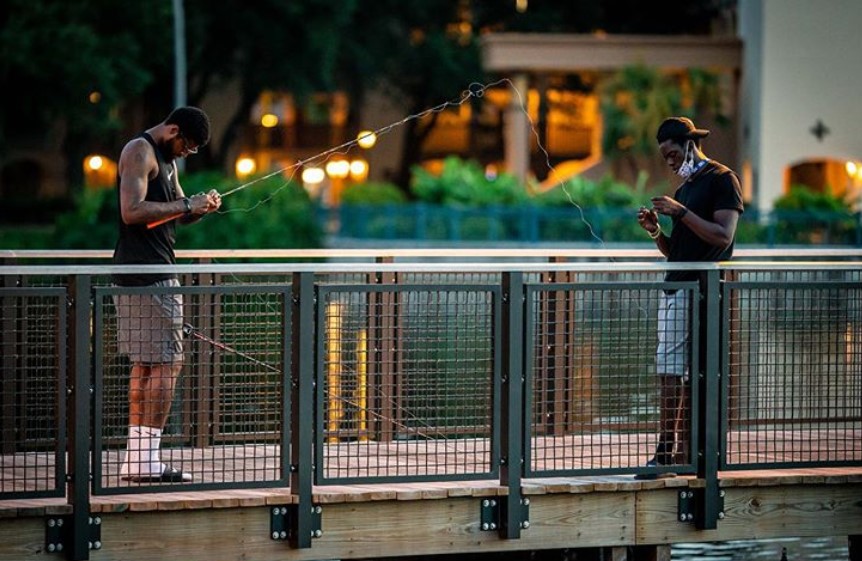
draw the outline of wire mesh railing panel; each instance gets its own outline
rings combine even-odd
[[[459,272],[454,267],[452,272],[444,273],[437,272],[433,273],[413,272],[409,271],[398,273],[397,279],[400,284],[417,284],[432,285],[441,284],[445,285],[450,284],[478,284],[482,285],[499,284],[502,277],[500,273],[468,272]]]
[[[321,286],[318,301],[318,364],[319,412],[317,448],[318,483],[354,481],[471,479],[493,477],[496,469],[493,454],[495,382],[499,368],[494,342],[498,334],[499,288],[495,286],[436,285],[432,286],[358,286]]]
[[[810,271],[790,281],[782,273],[768,280],[762,272],[757,281],[728,282],[725,287],[725,328],[728,334],[728,375],[724,390],[724,469],[849,464],[862,466],[862,289],[858,271]]]
[[[290,299],[290,287],[248,285],[244,286],[139,288],[119,287],[96,289],[95,322],[96,421],[95,448],[96,493],[147,492],[164,487],[225,488],[287,485],[285,427],[289,386],[287,382],[290,334],[286,308]],[[175,306],[182,308],[182,317],[177,319]],[[165,467],[174,469],[171,476],[165,476]],[[142,341],[130,345],[128,339]]]
[[[698,348],[694,343],[698,322],[697,306],[692,306],[697,287],[692,283],[565,283],[565,275],[557,274],[555,283],[527,286],[526,347],[528,430],[528,476],[635,471],[662,449],[662,465],[675,465],[683,471],[692,467],[691,396],[694,392],[691,375],[681,372],[676,375],[658,375],[656,360],[660,300],[667,290],[674,290],[687,308],[688,319],[666,324],[664,328],[682,346],[680,361],[696,364]]]
[[[28,497],[63,496],[65,480],[67,357],[67,318],[66,291],[61,288],[0,288],[0,499]]]

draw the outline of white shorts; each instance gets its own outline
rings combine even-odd
[[[658,346],[656,352],[656,371],[659,375],[682,376],[688,378],[690,371],[690,345],[691,341],[690,326],[690,292],[685,290],[676,290],[672,295],[662,292],[659,305],[658,318]]]

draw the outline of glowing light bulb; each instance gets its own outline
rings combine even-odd
[[[280,119],[276,115],[269,113],[262,115],[261,120],[261,125],[266,128],[272,128],[278,125]]]
[[[346,178],[350,172],[350,165],[348,161],[344,160],[334,160],[327,162],[325,168],[326,174],[334,178]]]
[[[349,167],[349,172],[351,177],[355,180],[364,180],[367,176],[369,167],[367,162],[361,159],[357,159],[350,162]]]
[[[365,130],[359,132],[357,136],[357,142],[360,147],[366,149],[372,148],[376,144],[377,136],[373,131]]]
[[[104,160],[101,156],[95,155],[87,158],[87,167],[93,171],[97,171],[101,169],[104,165]]]
[[[248,176],[256,171],[256,163],[254,159],[246,157],[238,159],[235,166],[236,172],[238,176]]]
[[[325,173],[323,169],[315,167],[310,167],[303,170],[301,178],[303,182],[307,184],[314,185],[321,183],[325,177]]]

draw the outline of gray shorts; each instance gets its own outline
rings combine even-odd
[[[181,362],[183,351],[182,343],[183,303],[182,295],[169,290],[163,293],[145,294],[114,294],[114,301],[117,317],[117,327],[118,349],[121,354],[127,355],[133,364],[168,364]],[[146,288],[163,287],[168,289],[179,287],[179,282],[175,278],[156,282]]]
[[[659,305],[658,318],[658,346],[656,352],[656,372],[660,375],[683,376],[688,378],[690,371],[690,292],[685,290],[678,290],[672,294],[662,293]]]

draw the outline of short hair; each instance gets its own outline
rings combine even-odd
[[[165,124],[172,124],[177,125],[182,135],[195,143],[198,148],[204,146],[210,141],[210,122],[209,118],[205,112],[197,107],[188,106],[174,109],[165,120]]]

